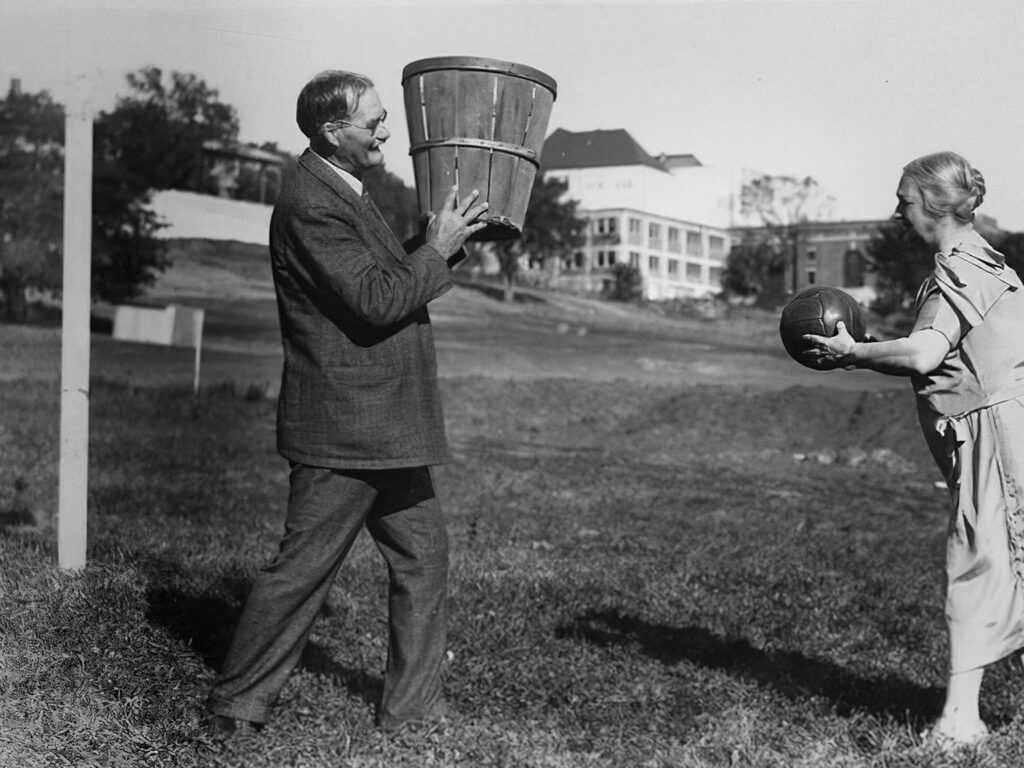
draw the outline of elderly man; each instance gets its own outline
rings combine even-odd
[[[377,722],[386,731],[445,718],[440,666],[445,656],[448,552],[445,526],[429,468],[448,459],[431,327],[426,305],[452,287],[449,261],[456,259],[466,238],[486,224],[478,220],[487,204],[475,204],[477,192],[459,202],[453,188],[441,212],[431,217],[420,246],[407,253],[363,191],[362,173],[383,163],[382,145],[388,139],[387,112],[368,77],[330,70],[314,77],[301,91],[297,105],[297,124],[311,142],[283,187],[271,219],[270,248],[284,352],[277,424],[277,449],[290,464],[288,508],[278,555],[258,574],[239,621],[226,659],[207,701],[217,732],[230,733],[242,723],[265,724],[282,687],[298,662],[315,619],[356,536],[364,524],[388,564],[390,644]]]

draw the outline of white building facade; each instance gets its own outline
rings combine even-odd
[[[736,181],[729,172],[702,166],[691,156],[652,158],[623,130],[576,133],[558,130],[548,138],[543,153],[541,172],[567,183],[567,196],[579,201],[578,214],[589,221],[585,245],[560,265],[559,286],[583,292],[605,291],[613,280],[613,268],[621,263],[635,267],[640,275],[642,297],[651,300],[705,297],[719,293],[721,276],[731,243],[729,232],[734,204]]]

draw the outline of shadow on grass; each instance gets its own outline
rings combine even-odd
[[[240,583],[229,585],[231,593],[240,596],[237,601],[230,602],[208,595],[194,595],[175,590],[163,589],[150,589],[147,594],[149,607],[147,618],[152,624],[161,626],[191,646],[202,658],[206,665],[218,671],[222,668],[241,611],[239,607],[248,592],[249,584]],[[370,704],[376,704],[379,700],[383,686],[382,678],[368,674],[362,670],[349,668],[339,664],[332,659],[329,651],[312,642],[307,642],[300,660],[300,666],[307,671],[333,679],[345,687],[351,695],[358,697]]]
[[[672,627],[649,623],[637,618],[610,611],[587,613],[557,630],[558,637],[585,641],[600,646],[637,644],[644,654],[665,664],[673,664],[684,661],[713,669],[719,669],[742,679],[773,688],[791,700],[818,696],[830,702],[840,716],[847,717],[857,712],[892,718],[895,722],[921,727],[935,719],[941,711],[944,697],[944,688],[921,686],[896,677],[867,678],[856,675],[834,664],[817,660],[789,651],[765,651],[755,648],[746,640],[721,638],[701,627]]]

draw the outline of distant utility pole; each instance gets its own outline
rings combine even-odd
[[[63,224],[63,258],[60,453],[58,515],[58,558],[60,568],[81,569],[86,563],[88,473],[90,338],[91,292],[91,254],[93,143],[93,114],[84,79],[80,75],[73,85],[71,102],[66,106]]]

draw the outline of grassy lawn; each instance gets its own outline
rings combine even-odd
[[[1018,766],[1024,764],[1024,670],[1014,659],[998,664],[986,678],[982,711],[996,733],[985,746],[947,757],[922,744],[918,735],[942,706],[946,650],[941,581],[947,499],[922,442],[906,389],[858,390],[803,385],[769,388],[636,377],[479,375],[451,369],[441,382],[454,460],[437,471],[436,483],[449,520],[452,552],[450,646],[446,688],[463,718],[446,729],[387,739],[372,727],[385,653],[385,569],[368,536],[360,539],[344,567],[275,717],[266,729],[221,744],[207,734],[203,703],[252,579],[274,550],[282,525],[287,465],[274,451],[274,400],[214,380],[193,398],[186,375],[181,385],[96,379],[91,392],[89,566],[74,574],[56,568],[55,538],[59,388],[52,376],[0,381],[0,766],[235,766],[247,768],[374,766]],[[586,337],[536,325],[537,310],[524,309],[538,354],[587,356],[601,336],[590,318]],[[483,331],[459,337],[454,317],[437,324],[440,344],[477,339]],[[665,344],[648,328],[638,328],[625,348]]]

